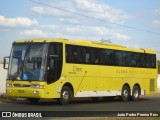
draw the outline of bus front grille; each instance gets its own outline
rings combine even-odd
[[[15,88],[16,87],[30,87],[32,85],[26,84],[13,84]]]

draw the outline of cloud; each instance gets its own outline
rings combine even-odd
[[[55,38],[61,38],[72,39],[73,37],[73,36],[65,34],[59,33],[58,32],[54,34]],[[74,37],[74,39],[75,39],[75,38]]]
[[[107,8],[108,9],[110,9],[110,6],[106,5],[97,4],[90,0],[76,0],[76,2],[79,8],[82,9],[89,11],[101,13],[106,12],[103,10]]]
[[[154,12],[157,17],[156,19],[152,21],[152,26],[158,28],[160,28],[160,18],[159,20],[160,14],[160,9],[155,9]]]
[[[25,30],[19,33],[19,35],[24,36],[30,36],[33,37],[31,36],[36,37],[47,37],[48,35],[48,34],[40,30],[36,29],[31,29],[33,30]]]
[[[104,20],[112,22],[121,23],[122,23],[127,19],[129,18],[129,15],[124,11],[123,10],[114,8],[106,4],[104,5],[92,0],[76,0],[77,5],[80,10],[84,10],[86,12],[85,15],[88,13],[89,16],[91,16]]]
[[[121,33],[118,32],[112,29],[109,29],[105,27],[101,26],[67,26],[69,27],[64,27],[65,34],[66,33],[70,33],[68,34],[76,35],[76,34],[82,37],[83,36],[85,40],[85,37],[90,36],[96,36],[96,38],[104,37],[107,38],[109,37],[110,39],[114,39],[122,41],[125,41],[130,40],[130,37]]]
[[[130,37],[129,36],[118,33],[114,33],[113,36],[114,34],[116,39],[117,39],[126,41],[130,39]]]
[[[37,25],[38,24],[37,20],[33,19],[25,18],[21,17],[11,18],[7,18],[3,16],[0,16],[0,26],[7,27],[30,27],[34,25]]]
[[[130,14],[129,16],[128,13],[121,9],[117,9],[110,6],[106,4],[99,3],[98,1],[90,0],[78,0],[72,1],[74,0],[69,1],[63,0],[63,2],[59,2],[55,3],[55,1],[51,1],[53,2],[49,4],[52,6],[56,6],[55,7],[69,11],[76,13],[82,14],[86,16],[95,17],[93,18],[101,19],[107,21],[119,23],[123,23],[128,19],[130,18]],[[95,23],[93,24],[99,24],[99,21],[93,21],[92,19],[86,18],[82,16],[77,15],[67,12],[56,9],[49,7],[35,7],[31,8],[31,11],[35,13],[43,16],[52,17],[57,20],[61,22],[73,23],[80,24],[87,24],[93,22]]]
[[[32,10],[31,11],[41,15],[48,16],[49,16],[53,17],[54,16],[55,18],[55,16],[58,17],[64,16],[67,15],[59,10],[47,7],[34,7],[30,9]]]
[[[160,9],[156,9],[155,12],[156,15],[159,16],[160,16]]]
[[[10,31],[9,29],[0,29],[0,33],[2,33]]]
[[[66,37],[66,36],[72,39],[78,38],[79,39],[88,39],[99,40],[103,37],[104,38],[117,40],[121,41],[125,41],[130,40],[130,37],[121,33],[116,30],[112,29],[102,26],[93,26],[77,25],[44,25],[41,27],[46,29],[44,30],[52,30],[52,34],[53,32],[55,37],[56,36],[57,38],[57,36],[62,37],[62,36]]]
[[[126,35],[121,33],[119,29],[115,29],[115,25],[96,20],[95,20],[67,12],[45,6],[37,6],[31,8],[31,11],[43,17],[48,18],[53,18],[52,20],[57,24],[53,25],[41,25],[41,29],[42,28],[48,31],[51,29],[54,37],[61,36],[67,37],[75,39],[75,38],[84,39],[89,39],[100,40],[102,37],[108,39],[112,39],[116,40],[125,41],[130,39],[130,37]],[[127,20],[131,18],[131,16],[125,11],[124,10],[115,8],[107,4],[100,3],[98,0],[69,0],[71,1],[62,0],[62,2],[57,1],[59,0],[55,0],[49,3],[45,3],[51,6],[59,8],[64,10],[69,11],[98,19],[110,22],[114,22],[117,23],[122,24]]]
[[[160,28],[160,20],[154,20],[153,22],[153,26],[159,28]]]
[[[59,29],[59,26],[55,25],[42,25],[40,26],[44,29],[49,29],[54,30]]]

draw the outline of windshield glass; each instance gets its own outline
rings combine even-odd
[[[39,44],[35,43],[37,44],[32,43],[34,44],[14,44],[12,48],[10,62],[8,74],[8,79],[19,80],[44,80],[45,65],[45,61],[46,49],[47,45],[45,44]]]

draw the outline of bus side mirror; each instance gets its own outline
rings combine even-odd
[[[11,57],[8,56],[6,57],[4,57],[3,66],[3,68],[8,70],[8,66],[9,58]],[[8,58],[8,63],[7,61]]]

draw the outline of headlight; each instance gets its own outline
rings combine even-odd
[[[31,88],[43,89],[44,87],[44,85],[34,84],[33,85],[32,83]]]
[[[8,83],[7,82],[6,87],[12,87],[12,84]]]

